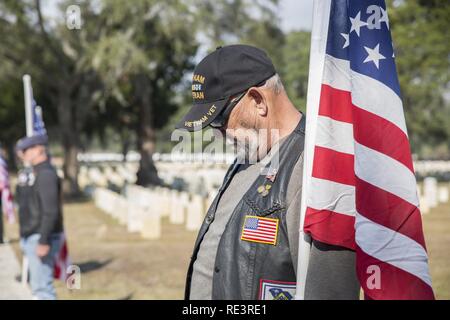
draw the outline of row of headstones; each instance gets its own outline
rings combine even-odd
[[[427,175],[434,172],[435,173],[441,173],[450,172],[450,161],[434,161],[423,160],[421,161],[414,161],[414,166],[415,172],[420,174]]]
[[[103,166],[103,168],[97,167],[88,167],[84,166],[80,167],[80,169],[78,177],[78,181],[81,189],[91,185],[106,188],[110,182],[111,183],[117,186],[123,186],[128,183],[135,183],[136,179],[136,171],[133,167],[125,165],[119,165],[114,167],[110,166]]]
[[[446,185],[438,186],[437,179],[433,177],[426,177],[423,182],[423,193],[419,185],[417,186],[419,198],[420,206],[421,213],[424,214],[428,213],[431,209],[436,207],[440,203],[447,203],[449,200],[449,188],[448,184]]]
[[[221,184],[226,172],[224,168],[215,167],[213,168],[194,169],[193,165],[189,168],[180,169],[178,164],[160,164],[159,175],[167,185],[171,185],[176,178],[181,178],[188,183],[185,189],[191,193],[198,193],[204,195],[209,194],[218,188]],[[136,180],[136,172],[137,168],[131,166],[131,164],[113,166],[107,165],[87,167],[88,166],[82,166],[79,171],[78,180],[81,189],[83,190],[88,186],[92,186],[106,188],[111,185],[121,188],[129,184],[134,184]]]
[[[94,201],[96,206],[114,218],[122,225],[126,225],[129,232],[139,232],[143,238],[150,239],[160,239],[162,230],[161,231],[162,218],[167,217],[170,223],[180,225],[184,225],[186,230],[191,231],[195,231],[199,229],[202,223],[206,209],[212,201],[214,194],[212,194],[206,199],[200,196],[163,188],[159,188],[149,189],[133,185],[128,185],[126,191],[126,197],[105,188],[96,188],[94,195]]]

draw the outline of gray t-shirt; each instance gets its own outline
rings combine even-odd
[[[235,208],[246,192],[252,185],[265,165],[263,163],[270,157],[270,153],[263,161],[255,164],[241,164],[237,172],[222,195],[217,207],[215,218],[204,237],[199,249],[193,268],[190,295],[190,300],[211,300],[212,294],[213,272],[219,241]],[[320,246],[312,245],[309,265],[314,267],[308,270],[305,294],[307,298],[318,299],[326,298],[333,299],[359,299],[359,287],[356,276],[354,260],[354,252],[340,248],[321,244]],[[286,201],[287,206],[286,217],[289,245],[294,267],[297,268],[299,228],[302,182],[303,153],[295,165],[287,188]],[[286,139],[286,137],[279,141],[281,146]]]

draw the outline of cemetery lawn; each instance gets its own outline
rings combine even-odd
[[[450,299],[450,201],[444,204],[440,204],[435,208],[430,210],[430,212],[422,216],[427,250],[429,257],[429,264],[433,287],[437,299]]]
[[[64,223],[68,240],[69,252],[72,264],[78,265],[81,269],[81,290],[68,290],[63,282],[55,281],[58,299],[183,299],[186,272],[197,233],[185,231],[183,225],[171,225],[167,218],[163,218],[161,240],[143,240],[138,233],[128,233],[125,226],[120,225],[113,219],[95,207],[93,202],[64,204]],[[20,260],[19,245],[15,240],[13,245]]]
[[[80,266],[82,273],[80,290],[68,290],[63,282],[57,281],[56,286],[59,299],[183,299],[185,277],[189,259],[197,233],[185,231],[183,225],[170,225],[167,218],[163,218],[161,240],[144,240],[137,234],[129,234],[125,228],[95,207],[91,201],[82,203],[70,203],[65,205],[64,212],[65,226],[72,263]],[[440,299],[450,299],[450,202],[439,206],[423,216],[424,229],[430,262],[430,270],[436,297]],[[17,226],[9,226],[7,233],[20,260],[21,256],[17,239]]]

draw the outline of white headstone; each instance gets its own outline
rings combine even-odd
[[[159,239],[161,236],[161,217],[158,213],[154,212],[150,209],[147,209],[144,215],[144,218],[141,232],[141,236],[146,239]]]
[[[128,201],[126,198],[122,197],[120,197],[116,207],[115,210],[115,217],[118,219],[119,223],[124,225],[127,224],[128,218]]]
[[[432,177],[428,177],[424,179],[424,195],[427,199],[429,207],[432,208],[436,207],[438,203],[437,186],[437,182],[436,178]]]
[[[171,190],[171,210],[169,219],[170,223],[175,224],[183,224],[184,222],[184,205],[179,192],[175,190]]]
[[[138,232],[142,230],[143,219],[145,215],[144,210],[142,207],[134,203],[130,202],[128,205],[127,227],[127,228],[129,232]]]
[[[167,188],[162,188],[160,192],[161,199],[162,203],[162,208],[161,215],[165,217],[170,215],[171,209],[171,199],[170,190]]]
[[[449,200],[449,191],[448,186],[440,186],[439,189],[438,195],[438,199],[440,203],[447,203]]]
[[[190,203],[188,207],[187,214],[186,229],[189,231],[194,231],[199,230],[200,226],[201,226],[204,214],[204,200],[201,196],[195,195],[193,195]]]
[[[427,214],[430,210],[430,208],[428,200],[425,196],[421,196],[419,199],[419,206],[421,214]]]

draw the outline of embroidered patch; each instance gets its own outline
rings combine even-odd
[[[267,175],[266,174],[266,179],[272,182],[273,183],[275,181],[278,170],[275,168],[269,168],[269,171]]]
[[[277,240],[278,229],[279,219],[265,218],[256,216],[246,215],[241,235],[241,240],[268,244],[275,245]]]
[[[261,279],[260,281],[259,300],[293,300],[296,292],[296,282],[288,282],[267,280]]]

